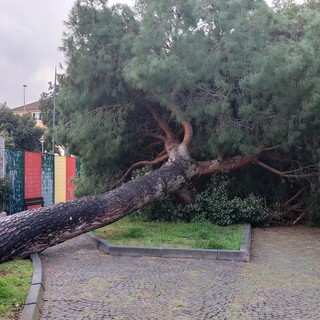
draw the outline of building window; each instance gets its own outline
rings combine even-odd
[[[42,118],[41,113],[33,113],[33,119],[36,120],[41,120]]]

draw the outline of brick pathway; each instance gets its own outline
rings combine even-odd
[[[250,263],[204,260],[139,257],[112,257],[100,252],[87,240],[86,236],[82,236],[47,250],[41,254],[45,273],[46,294],[41,319],[119,319],[128,320],[141,319],[182,320],[223,319],[230,320],[273,319],[312,320],[320,319],[320,230],[301,227],[289,228],[254,229],[253,236],[252,259]]]

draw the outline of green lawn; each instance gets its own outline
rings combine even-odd
[[[33,269],[32,262],[29,260],[18,260],[0,264],[0,319],[5,320],[13,319],[17,319],[16,314],[22,308],[29,290],[32,277]]]
[[[187,223],[147,222],[135,220],[131,220],[126,217],[108,226],[95,230],[93,233],[115,245],[139,246],[175,248],[191,248],[214,249],[232,249],[239,250],[241,245],[244,229],[244,225],[235,225],[224,227],[213,225],[208,222]]]

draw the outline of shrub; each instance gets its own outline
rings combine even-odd
[[[184,221],[189,222],[192,220],[187,218],[187,213],[185,208],[179,203],[175,197],[171,196],[167,196],[163,201],[156,201],[147,206],[140,209],[130,216],[130,219],[140,219],[148,221],[162,221],[171,222]]]
[[[229,199],[227,190],[228,182],[225,177],[216,176],[212,178],[206,189],[200,192],[195,192],[192,204],[187,206],[181,204],[171,195],[161,202],[156,202],[146,207],[139,210],[132,218],[137,217],[148,220],[168,221],[172,222],[179,221],[191,222],[192,221],[208,221],[220,225],[228,225],[242,222],[246,222],[255,225],[269,224],[271,217],[268,211],[264,206],[262,199],[251,194],[245,198],[236,197]]]
[[[204,219],[219,225],[228,225],[243,222],[250,223],[254,225],[266,224],[270,221],[270,216],[267,209],[264,208],[262,199],[251,194],[245,198],[236,197],[229,199],[227,190],[228,182],[225,178],[221,180],[214,178],[207,189],[195,196],[195,200],[190,209],[195,212],[194,220]]]

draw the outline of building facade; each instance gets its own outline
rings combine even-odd
[[[37,126],[42,127],[44,127],[42,120],[42,116],[40,108],[40,101],[36,101],[36,102],[31,103],[11,109],[12,110],[14,114],[21,115],[30,113],[33,118],[36,122]]]

